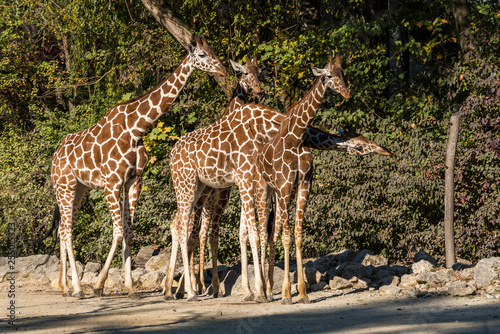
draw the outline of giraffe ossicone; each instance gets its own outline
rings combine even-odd
[[[122,243],[122,256],[125,273],[125,285],[131,298],[139,297],[133,286],[131,271],[131,261],[130,250],[134,212],[142,184],[142,175],[148,160],[147,152],[142,142],[142,138],[146,132],[159,117],[165,113],[180,93],[191,74],[197,69],[222,76],[226,75],[226,69],[217,58],[212,48],[203,37],[195,36],[189,47],[189,52],[171,75],[161,82],[149,92],[131,100],[114,106],[97,124],[84,130],[67,135],[54,154],[51,169],[52,182],[61,216],[59,228],[61,255],[59,284],[64,294],[83,298],[83,293],[76,269],[72,240],[72,225],[83,200],[90,189],[104,189],[105,197],[113,220],[113,238],[110,252],[93,288],[96,295],[102,295],[105,281],[113,258],[119,243]],[[67,282],[67,257],[71,266],[73,294]]]

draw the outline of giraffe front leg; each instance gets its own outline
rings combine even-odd
[[[267,302],[264,291],[264,287],[258,252],[259,240],[259,236],[258,236],[253,203],[253,198],[244,192],[241,192],[242,196],[242,216],[244,217],[242,220],[243,226],[246,231],[246,239],[249,238],[254,264],[255,286],[255,296],[254,300],[258,302]],[[244,267],[242,262],[242,277]],[[244,245],[246,251],[246,240]],[[246,269],[244,274],[247,274]],[[247,282],[248,284],[248,277]]]
[[[240,224],[240,231],[239,236],[240,240],[241,262],[241,269],[242,287],[244,294],[243,301],[249,301],[253,300],[253,294],[251,290],[249,285],[248,274],[248,260],[247,249],[248,233],[247,229],[242,221]]]
[[[283,226],[282,239],[284,250],[284,260],[285,264],[284,271],[284,276],[282,290],[282,298],[281,303],[288,305],[292,303],[291,292],[291,285],[289,275],[290,270],[289,259],[289,255],[291,242],[290,231],[290,226],[288,218],[288,203],[285,199],[290,197],[279,196],[277,203],[277,219],[282,222],[279,224]]]
[[[294,234],[295,234],[296,257],[297,263],[297,274],[298,282],[297,289],[299,293],[298,303],[310,304],[310,300],[307,294],[307,286],[305,282],[304,276],[304,272],[302,256],[301,250],[303,235],[303,219],[307,202],[309,196],[312,176],[307,176],[306,181],[299,183],[299,190],[297,200],[296,217]]]

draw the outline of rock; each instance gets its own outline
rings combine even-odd
[[[60,289],[59,283],[59,279],[60,275],[59,276],[59,271],[54,271],[47,274],[47,277],[50,281],[50,286],[55,289]]]
[[[146,270],[143,268],[135,268],[131,273],[133,282],[139,281],[141,276],[145,274],[146,274]]]
[[[154,256],[149,259],[145,265],[146,272],[147,271],[162,271],[165,273],[167,272],[170,260],[170,255],[166,253],[161,253],[161,254]]]
[[[401,289],[398,287],[394,285],[384,285],[379,288],[379,290],[380,292],[387,295],[394,296],[398,295],[400,293]]]
[[[364,290],[368,289],[373,283],[369,278],[361,278],[363,279],[359,279],[353,286],[355,289]]]
[[[340,263],[345,262],[350,262],[356,257],[357,253],[353,250],[346,250],[342,252],[341,252],[338,259]]]
[[[243,295],[244,291],[242,287],[241,268],[240,263],[230,269],[227,275],[222,274],[225,277],[220,277],[221,281],[221,288],[224,295]],[[285,271],[278,266],[274,266],[273,283],[273,293],[281,292],[285,275]],[[255,286],[255,274],[253,265],[248,265],[248,278],[251,291],[254,292]],[[294,283],[293,274],[289,273],[290,280],[291,284]],[[266,274],[268,270],[266,267]]]
[[[341,277],[346,279],[350,279],[353,277],[357,277],[358,279],[364,277],[365,277],[365,268],[363,265],[356,263],[352,262],[348,262],[346,266],[343,268],[341,272],[342,272]]]
[[[137,255],[136,255],[134,263],[136,268],[145,268],[146,263],[150,260],[151,257],[159,255],[163,247],[162,246],[154,245],[147,245],[149,246],[145,246],[141,247]]]
[[[397,276],[389,275],[387,276],[386,276],[377,282],[381,286],[389,285],[398,286],[400,283],[400,278]]]
[[[417,283],[422,284],[441,284],[450,282],[453,278],[453,270],[451,269],[443,269],[433,272],[424,272],[417,275],[416,278]]]
[[[312,262],[308,262],[304,267],[304,271],[305,281],[311,286],[321,281],[323,276],[320,271],[319,272],[315,266],[314,266]],[[298,281],[297,276],[297,272],[295,272],[294,277],[294,281],[296,282]]]
[[[338,276],[341,274],[339,273],[338,273],[336,268],[334,267],[333,267],[326,272],[324,276],[325,280],[326,281],[328,282],[336,276]]]
[[[384,257],[380,255],[377,255],[367,254],[361,264],[365,266],[370,266],[370,265],[375,267],[380,266],[384,266],[388,265],[388,260]]]
[[[84,271],[84,267],[82,263],[80,261],[76,261],[76,263],[77,273],[80,279],[81,280],[83,276]],[[67,274],[69,278],[72,278],[72,271],[71,267],[68,261]]]
[[[100,263],[97,263],[89,262],[85,265],[84,272],[84,273],[89,272],[93,273],[98,274],[101,267]]]
[[[114,288],[119,288],[123,286],[124,284],[124,273],[122,269],[116,268],[111,268],[108,273],[108,276],[105,282],[105,287],[111,288],[116,287]]]
[[[424,260],[430,263],[434,266],[437,266],[437,262],[431,255],[424,251],[421,250],[415,254],[414,257],[414,262],[416,263],[422,260]]]
[[[465,296],[470,295],[475,293],[475,288],[471,285],[465,282],[461,281],[457,281],[455,282],[451,282],[448,286],[447,290],[448,294],[452,295],[453,296]]]
[[[457,259],[457,261],[452,267],[453,270],[458,271],[456,270],[461,270],[473,267],[472,261],[471,263],[470,261],[463,259]]]
[[[411,270],[408,267],[399,265],[394,265],[392,266],[387,266],[387,270],[396,275],[400,277],[403,276],[401,275],[409,274]]]
[[[373,254],[370,250],[366,249],[364,249],[356,254],[356,255],[352,261],[360,264],[364,261],[366,257]]]
[[[16,258],[15,265],[15,271],[21,271],[33,276],[45,276],[48,272],[52,272],[59,269],[59,259],[55,256],[49,256],[47,259],[47,255],[39,254],[41,255],[35,255],[23,257]],[[77,260],[77,269],[79,263]],[[42,263],[47,262],[44,264]]]
[[[165,278],[165,273],[158,271],[150,271],[140,277],[141,285],[143,288],[148,289],[158,289],[162,288],[162,283],[164,276]]]
[[[413,275],[406,274],[401,277],[399,285],[402,288],[406,288],[406,289],[414,287],[417,283],[416,277]]]
[[[380,281],[384,279],[385,277],[390,276],[392,280],[393,275],[394,276],[390,271],[383,269],[376,268],[371,276],[372,280],[376,281]]]
[[[436,266],[426,260],[420,260],[412,265],[412,273],[417,274],[423,273],[424,272],[428,272],[434,269],[435,267]]]
[[[474,278],[474,268],[464,268],[460,273],[461,278],[464,279],[469,280]]]
[[[343,253],[331,253],[319,258],[313,262],[314,265],[319,272],[324,273],[333,268],[338,264],[340,256]]]
[[[487,293],[494,296],[500,296],[500,285],[492,286],[494,285],[487,287],[486,292]]]
[[[331,281],[330,279],[329,285],[332,290],[341,290],[351,288],[352,286],[351,282],[344,278],[336,276]]]
[[[84,272],[83,277],[81,283],[83,284],[87,284],[92,285],[96,283],[98,275],[94,272],[90,271],[88,272]]]
[[[329,289],[330,287],[327,282],[321,281],[320,282],[312,285],[311,287],[311,291],[315,292],[316,291],[320,291],[325,289]]]
[[[500,257],[490,257],[492,258],[481,259],[476,265],[474,269],[474,279],[478,287],[483,287],[489,285],[495,281],[500,279]]]

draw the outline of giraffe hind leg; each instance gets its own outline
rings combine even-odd
[[[123,228],[122,257],[123,267],[125,274],[125,285],[128,291],[128,297],[132,299],[140,299],[140,296],[133,286],[133,283],[131,271],[131,245],[133,234],[133,220],[135,209],[142,185],[141,179],[137,178],[129,189],[124,188],[123,205]]]
[[[121,184],[114,184],[112,188],[105,187],[105,194],[107,203],[112,216],[113,226],[113,238],[111,248],[105,263],[101,271],[98,276],[97,280],[93,288],[95,296],[102,296],[105,282],[107,278],[110,266],[119,244],[123,241],[123,229],[121,213],[121,209],[119,203]]]

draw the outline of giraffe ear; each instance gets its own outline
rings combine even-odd
[[[230,59],[230,63],[231,63],[233,69],[237,72],[246,73],[245,67],[242,65]]]
[[[321,76],[325,74],[326,73],[325,69],[321,69],[316,67],[312,67],[312,71],[315,76]]]

